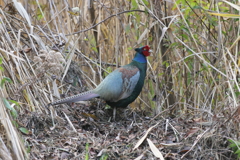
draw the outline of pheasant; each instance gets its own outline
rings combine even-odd
[[[145,76],[146,78],[147,61],[146,57],[150,55],[151,51],[149,46],[148,45],[135,49],[136,53],[134,58],[133,58],[132,62],[119,68],[118,68],[109,74],[95,89],[85,92],[53,102],[48,104],[48,106],[52,105],[56,105],[65,103],[81,101],[85,101],[94,98],[100,98],[106,101],[109,106],[114,107],[113,118],[115,121],[116,108],[125,108],[137,98],[141,91],[144,84]]]

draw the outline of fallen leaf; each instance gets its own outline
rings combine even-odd
[[[172,144],[164,143],[160,143],[162,146],[167,147],[179,146],[183,144],[181,143],[170,143]]]
[[[102,149],[97,155],[97,157],[101,157],[103,154],[107,152],[107,149]]]
[[[141,160],[141,159],[144,155],[145,154],[141,154],[141,155],[134,159],[135,160]]]
[[[161,153],[153,143],[150,139],[147,138],[147,140],[151,150],[153,153],[155,157],[160,158],[160,160],[164,160],[164,158],[162,154]]]
[[[200,129],[199,127],[194,127],[190,128],[190,129],[186,134],[185,139],[189,137],[190,137]]]
[[[99,120],[98,119],[95,115],[83,112],[80,114],[88,118],[89,118],[89,117],[95,120]]]
[[[191,148],[192,147],[184,147],[181,151],[177,152],[182,154],[188,152]]]
[[[134,150],[139,147],[146,138],[149,132],[155,127],[160,123],[158,123],[148,129],[143,137],[138,141],[133,149]]]

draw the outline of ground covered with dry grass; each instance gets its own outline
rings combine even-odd
[[[0,159],[9,160],[14,159],[58,159],[141,160],[157,159],[176,160],[180,159],[193,160],[231,160],[240,157],[239,127],[240,113],[239,97],[240,93],[239,80],[239,21],[224,12],[235,14],[239,9],[235,4],[228,2],[215,3],[176,1],[133,0],[129,1],[57,1],[13,0],[13,2],[0,1],[0,88],[1,93],[0,108]],[[126,110],[118,109],[116,121],[112,121],[112,109],[99,99],[84,102],[64,104],[46,107],[49,103],[61,98],[74,95],[94,88],[106,76],[117,67],[128,64],[134,56],[134,48],[148,44],[154,52],[152,56],[148,58],[148,69],[144,87],[139,97]]]
[[[159,149],[166,159],[194,159],[195,156],[201,159],[216,159],[216,157],[220,159],[232,159],[236,158],[231,150],[228,149],[227,137],[228,131],[224,126],[224,122],[220,119],[212,124],[207,124],[200,119],[194,119],[189,116],[185,116],[172,118],[164,115],[169,115],[168,111],[160,114],[154,118],[150,118],[137,112],[129,115],[129,111],[127,111],[129,120],[126,119],[118,114],[116,122],[108,122],[112,115],[110,111],[99,108],[95,108],[96,104],[89,105],[74,105],[58,107],[55,110],[57,115],[54,119],[55,126],[52,123],[52,119],[50,115],[35,113],[28,114],[28,116],[24,115],[19,117],[24,124],[33,133],[23,136],[28,143],[31,150],[30,155],[31,159],[85,159],[88,155],[90,159],[100,159],[105,157],[107,159],[135,159],[140,156],[143,159],[155,159],[154,155],[149,148],[149,143],[145,140],[136,149],[136,145],[144,138],[146,138],[154,143],[155,147]],[[221,134],[213,134],[217,128]]]
[[[164,115],[168,115],[168,111],[164,112],[153,118],[148,117],[137,112],[132,113],[127,109],[128,120],[120,116],[122,111],[118,111],[117,122],[108,121],[112,115],[111,110],[105,110],[102,108],[97,108],[96,104],[92,103],[89,105],[76,104],[78,105],[63,106],[55,108],[56,114],[54,121],[55,126],[50,115],[35,113],[24,114],[18,118],[23,121],[22,124],[32,131],[31,134],[23,136],[31,149],[30,155],[30,159],[84,159],[88,157],[92,159],[155,159],[156,157],[150,149],[148,140],[152,142],[158,150],[160,150],[165,159],[194,159],[195,156],[201,159],[216,159],[216,155],[220,159],[234,159],[234,155],[232,151],[228,149],[228,143],[225,131],[221,126],[223,122],[219,121],[212,124],[207,124],[200,119],[193,119],[192,117],[186,116],[172,118]],[[208,131],[213,131],[218,128],[221,129],[222,135],[217,135]],[[141,142],[144,138],[145,140]]]

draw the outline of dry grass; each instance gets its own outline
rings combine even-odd
[[[228,143],[228,139],[239,140],[239,96],[240,90],[238,81],[239,75],[239,22],[235,19],[225,19],[221,17],[209,15],[206,10],[232,13],[236,12],[231,5],[225,3],[201,4],[177,1],[170,2],[150,1],[146,4],[142,0],[134,1],[125,0],[121,1],[58,1],[50,0],[30,1],[22,0],[21,4],[14,0],[12,4],[1,0],[0,17],[0,53],[3,69],[0,73],[0,80],[10,78],[12,82],[5,82],[1,88],[0,118],[0,159],[47,159],[60,158],[91,159],[105,156],[111,159],[133,159],[137,158],[148,159],[158,157],[158,152],[150,149],[151,141],[166,159],[232,159],[236,158]],[[117,67],[129,63],[134,56],[134,48],[148,44],[154,51],[153,57],[149,57],[147,76],[141,96],[130,106],[137,114],[137,118],[132,122],[121,120],[117,124],[106,121],[110,117],[104,103],[97,101],[89,102],[67,106],[63,105],[46,109],[45,105],[63,96],[79,93],[95,87],[106,75]],[[145,133],[149,139],[134,150],[134,146]],[[196,6],[202,6],[205,10],[199,10]],[[151,131],[146,132],[150,127],[156,125]]]

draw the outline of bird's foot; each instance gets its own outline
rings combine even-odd
[[[114,107],[113,110],[113,120],[115,123],[116,118],[115,120],[116,116],[116,107]]]

